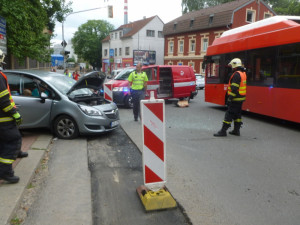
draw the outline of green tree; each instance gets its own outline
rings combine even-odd
[[[289,15],[300,16],[300,1],[298,0],[268,0],[270,1],[266,1],[278,15]]]
[[[41,0],[41,3],[43,7],[47,14],[48,19],[47,26],[50,31],[53,32],[55,27],[55,21],[62,22],[65,15],[71,12],[72,12],[71,6],[72,4],[72,2],[70,2],[66,3],[65,0]]]
[[[102,40],[109,35],[110,31],[114,29],[113,25],[106,21],[100,20],[89,20],[88,22],[80,26],[77,31],[76,31],[72,40],[74,51],[78,56],[78,57],[83,59],[93,66],[95,68],[101,68],[102,54]]]
[[[6,19],[6,31],[8,55],[13,55],[21,61],[28,57],[32,59],[35,59],[41,62],[49,62],[51,52],[49,47],[52,34],[49,30],[49,28],[54,29],[54,17],[59,18],[56,10],[64,10],[57,5],[66,0],[9,0],[0,0],[0,15]],[[48,8],[46,7],[46,3],[48,4]],[[50,9],[54,11],[50,13]]]
[[[234,1],[232,0],[197,0],[182,0],[181,7],[182,5],[182,13],[184,14],[193,11],[199,10],[205,8],[214,6],[228,2]]]

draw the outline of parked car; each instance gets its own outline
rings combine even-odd
[[[80,78],[77,82],[70,78],[61,74],[45,71],[14,71],[8,70],[4,72],[8,79],[12,96],[14,100],[18,110],[22,116],[23,122],[20,128],[41,128],[43,127],[50,128],[58,138],[67,139],[71,139],[75,138],[80,134],[95,134],[110,131],[116,129],[119,125],[119,114],[118,109],[115,103],[105,100],[99,93],[105,79],[105,74],[94,71]]]
[[[196,78],[196,88],[199,89],[203,89],[205,86],[205,80],[204,75],[199,74],[195,74]]]
[[[106,77],[109,79],[113,79],[124,69],[119,69],[115,70],[112,70],[111,74],[108,76]]]

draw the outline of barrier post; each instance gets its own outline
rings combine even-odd
[[[141,103],[142,127],[143,143],[143,167],[144,185],[137,188],[137,192],[144,206],[146,211],[153,210],[157,210],[176,207],[176,202],[165,186],[166,182],[166,152],[165,129],[165,103],[163,99],[154,99],[154,91],[150,91],[150,100],[142,100]]]
[[[112,92],[113,85],[108,83],[106,83],[103,85],[104,89],[103,92],[104,90],[104,99],[111,101],[113,101],[113,90]]]

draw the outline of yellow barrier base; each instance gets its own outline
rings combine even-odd
[[[164,187],[158,191],[152,191],[148,189],[143,185],[138,188],[137,187],[137,192],[143,204],[146,211],[157,210],[161,210],[170,208],[174,208],[177,206],[176,202],[172,196],[169,192],[166,187]]]

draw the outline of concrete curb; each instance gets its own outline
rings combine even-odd
[[[15,168],[15,174],[20,177],[19,183],[15,184],[11,184],[5,183],[1,184],[0,189],[1,189],[0,194],[0,224],[5,224],[9,225],[12,218],[15,212],[18,207],[21,200],[24,192],[34,176],[35,172],[39,165],[45,154],[45,150],[47,150],[52,140],[52,136],[48,135],[41,135],[33,144],[28,152],[30,157],[20,160],[20,161]]]

